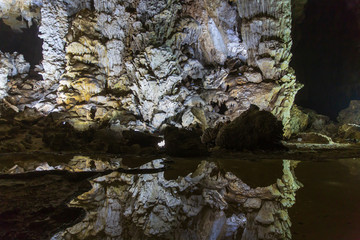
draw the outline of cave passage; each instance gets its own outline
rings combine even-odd
[[[293,31],[294,40],[292,65],[296,72],[297,80],[305,85],[303,89],[299,92],[296,98],[296,104],[308,108],[314,109],[319,113],[327,115],[336,120],[339,111],[347,107],[350,100],[355,100],[360,99],[360,66],[359,41],[360,37],[359,24],[360,18],[358,15],[359,0],[309,0],[305,7],[305,17],[301,23],[294,26]]]
[[[0,50],[3,52],[7,52],[11,53],[16,52],[23,54],[26,61],[30,62],[32,69],[36,65],[40,63],[42,59],[42,40],[38,36],[39,28],[34,22],[31,27],[23,29],[22,28],[22,32],[18,32],[14,31],[0,19]]]

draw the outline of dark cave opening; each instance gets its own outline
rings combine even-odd
[[[26,28],[22,29],[22,32],[17,32],[12,30],[10,26],[6,25],[0,18],[0,50],[3,52],[8,52],[10,53],[17,52],[24,55],[25,60],[29,62],[32,68],[36,65],[40,63],[42,59],[42,39],[40,39],[38,35],[39,33],[39,28],[34,22],[31,27]]]
[[[296,72],[297,80],[305,85],[296,97],[295,103],[304,107],[314,109],[319,113],[327,115],[335,120],[339,111],[347,107],[350,100],[356,100],[360,99],[360,65],[359,42],[360,37],[359,24],[360,20],[358,6],[359,0],[309,0],[305,7],[305,17],[302,22],[293,26],[293,37],[294,41],[292,66]]]

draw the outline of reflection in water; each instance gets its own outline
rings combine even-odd
[[[339,162],[344,165],[349,169],[349,173],[355,176],[360,176],[360,159],[358,158],[354,158],[350,159],[339,159]]]
[[[83,221],[58,233],[52,237],[52,240],[69,239],[127,239],[224,239],[240,239],[244,240],[267,239],[291,239],[290,228],[291,224],[287,209],[295,203],[295,193],[301,186],[293,173],[298,161],[283,160],[283,177],[269,187],[251,188],[233,174],[222,172],[214,162],[202,161],[194,173],[174,180],[165,180],[163,172],[154,174],[132,175],[116,172],[90,180],[93,188],[70,202],[70,206],[84,208],[87,214]],[[162,167],[162,160],[155,160],[140,167],[141,169]],[[96,163],[92,165],[97,167]]]

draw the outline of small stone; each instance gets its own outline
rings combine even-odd
[[[244,204],[244,206],[245,208],[258,209],[261,207],[261,203],[262,203],[261,199],[257,198],[250,198],[246,200]]]
[[[262,81],[262,77],[261,73],[255,72],[245,72],[244,75],[249,82],[258,83],[260,83]]]
[[[258,214],[255,219],[255,221],[261,224],[265,225],[269,225],[273,223],[274,222],[273,209],[274,207],[272,203],[268,201],[265,201]]]

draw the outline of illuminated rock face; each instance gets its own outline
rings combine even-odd
[[[38,22],[40,18],[40,6],[42,5],[42,1],[38,0],[21,0],[13,1],[9,0],[5,0],[0,2],[0,17],[4,22],[12,27],[16,31],[22,31],[21,29],[26,27],[28,25],[32,26],[32,21]]]
[[[287,210],[295,203],[295,193],[301,185],[296,179],[294,172],[297,163],[293,161],[283,160],[283,176],[274,184],[267,187],[251,188],[230,172],[224,173],[218,169],[215,163],[203,161],[198,167],[195,172],[184,177],[180,177],[176,180],[165,180],[163,172],[155,174],[133,175],[114,173],[91,180],[92,189],[71,201],[70,206],[85,208],[87,215],[81,222],[60,232],[53,236],[52,240],[69,239],[180,239],[240,239],[244,240],[267,239],[291,239],[290,227],[291,223]],[[142,166],[141,169],[152,169],[162,167],[161,160],[155,160]],[[95,162],[94,166],[101,168],[106,167]],[[77,171],[82,171],[79,163],[77,167]]]
[[[25,78],[30,68],[30,64],[25,61],[23,55],[15,53],[11,54],[7,53],[2,53],[0,50],[0,97],[1,99],[8,95],[9,87],[7,83],[11,77],[16,77]]]
[[[155,130],[167,125],[174,125],[178,127],[190,127],[198,124],[204,129],[215,126],[219,122],[235,119],[253,104],[257,105],[262,110],[270,111],[285,125],[285,136],[290,134],[289,124],[290,112],[296,92],[300,88],[289,65],[291,57],[291,0],[274,1],[268,0],[227,1],[212,0],[194,1],[99,1],[54,1],[44,0],[36,4],[41,10],[40,36],[43,40],[43,69],[40,73],[43,77],[40,86],[50,93],[46,102],[36,99],[26,106],[35,108],[45,114],[52,111],[67,112],[70,118],[61,119],[80,129],[85,129],[91,126],[97,126],[105,121],[110,121],[121,112],[125,111],[135,117],[136,121],[131,121],[126,124],[118,123],[124,127],[145,130]]]

